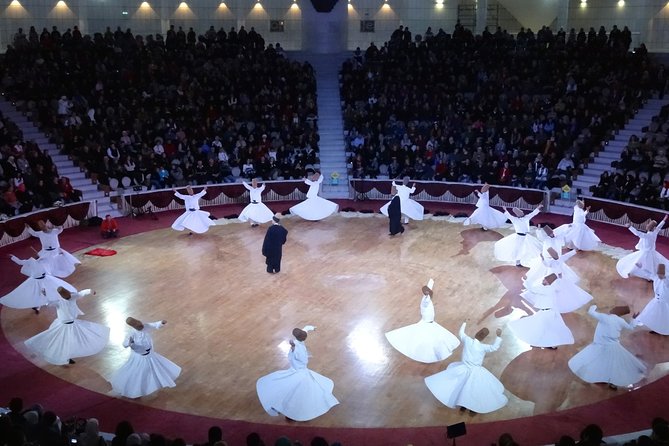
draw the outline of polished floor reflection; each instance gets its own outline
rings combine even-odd
[[[48,308],[36,317],[31,311],[2,310],[2,326],[10,342],[30,359],[53,374],[91,390],[112,395],[107,379],[129,354],[121,345],[125,332],[124,318],[129,315],[148,321],[167,319],[168,325],[154,335],[156,350],[184,368],[176,387],[136,400],[140,404],[193,414],[270,423],[286,423],[285,419],[266,416],[256,397],[255,380],[266,373],[288,367],[286,353],[292,328],[311,324],[317,327],[306,342],[312,356],[309,367],[335,381],[334,393],[341,404],[311,423],[318,426],[400,427],[445,425],[462,419],[461,413],[442,406],[427,389],[422,378],[440,371],[460,358],[461,347],[446,361],[428,365],[414,362],[391,348],[383,333],[419,320],[420,287],[430,278],[435,278],[434,297],[436,321],[456,334],[461,323],[467,319],[471,334],[484,325],[494,330],[532,310],[518,295],[525,269],[502,264],[492,258],[492,244],[510,231],[486,232],[443,221],[412,222],[403,236],[388,238],[386,219],[380,217],[348,218],[341,214],[318,223],[291,218],[283,219],[289,233],[280,275],[266,274],[261,248],[265,230],[242,224],[215,225],[207,234],[190,236],[165,229],[119,239],[112,246],[119,254],[111,257],[80,256],[83,263],[68,280],[78,288],[94,288],[99,294],[80,301],[84,319],[107,324],[112,328],[110,346],[99,355],[79,360],[75,366],[49,366],[25,350],[22,341],[49,326],[55,314]],[[595,325],[583,309],[564,316],[577,344],[553,350],[532,349],[505,330],[501,350],[486,357],[485,366],[503,381],[510,401],[507,407],[491,414],[467,416],[468,423],[523,417],[591,403],[622,394],[602,386],[585,384],[569,372],[566,361],[591,340]],[[592,293],[601,309],[626,302],[639,311],[651,297],[651,285],[642,280],[618,278],[614,268],[615,260],[599,252],[579,254],[568,263],[582,276],[581,286]],[[649,381],[666,375],[669,355],[665,339],[641,329],[624,335],[623,343],[649,365]]]

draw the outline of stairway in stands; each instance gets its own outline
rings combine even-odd
[[[350,57],[350,53],[326,54],[301,53],[291,57],[309,62],[314,69],[317,85],[317,96],[320,160],[320,169],[324,178],[321,190],[321,195],[326,198],[348,198],[348,179],[344,141],[344,135],[339,83],[339,71],[345,59]],[[335,172],[339,174],[338,184],[334,185],[330,175]]]
[[[600,175],[607,170],[612,173],[617,170],[610,165],[614,161],[619,160],[623,149],[627,146],[630,136],[637,135],[640,139],[644,133],[642,129],[650,124],[653,117],[659,115],[662,107],[669,103],[666,99],[649,99],[646,103],[615,137],[605,147],[604,151],[600,151],[596,157],[584,167],[583,172],[573,181],[572,200],[555,200],[550,212],[571,214],[575,199],[579,195],[587,197],[593,196],[590,187],[599,183]]]
[[[103,216],[107,214],[117,217],[122,215],[115,204],[110,201],[110,197],[105,195],[103,191],[98,190],[98,186],[91,181],[82,170],[69,159],[67,155],[60,154],[56,144],[50,142],[48,137],[43,133],[21,112],[11,103],[4,99],[0,99],[0,111],[4,117],[15,123],[23,133],[23,139],[26,141],[33,141],[38,145],[40,149],[45,150],[51,157],[58,170],[60,176],[68,177],[73,187],[81,191],[83,196],[83,201],[89,201],[96,202],[98,215]]]

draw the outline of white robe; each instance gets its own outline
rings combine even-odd
[[[573,219],[571,224],[566,224],[559,227],[555,231],[556,235],[564,237],[566,245],[571,248],[584,251],[594,250],[601,241],[597,236],[593,230],[586,225],[586,218],[588,211],[582,209],[577,205],[574,206]]]
[[[544,250],[541,257],[531,262],[530,268],[527,273],[524,282],[525,287],[530,287],[540,285],[545,277],[554,273],[559,277],[575,284],[579,282],[580,278],[565,262],[577,254],[574,250],[559,256],[558,259],[554,259]]]
[[[439,401],[451,408],[464,407],[478,413],[488,413],[504,407],[509,400],[504,394],[504,387],[500,381],[481,365],[486,353],[498,350],[501,344],[501,338],[497,337],[493,344],[483,344],[477,340],[470,337],[465,334],[466,323],[463,323],[459,331],[459,336],[463,343],[462,361],[451,363],[446,370],[425,378],[425,382],[428,388]]]
[[[628,229],[640,239],[635,247],[636,251],[622,258],[617,262],[616,267],[619,274],[624,278],[631,276],[635,276],[649,280],[653,278],[657,272],[658,267],[660,263],[664,264],[669,268],[669,261],[655,250],[658,234],[665,224],[664,220],[657,225],[655,229],[649,232],[642,232],[632,227]],[[635,265],[638,263],[642,266],[640,268]]]
[[[64,230],[61,228],[54,228],[46,232],[42,231],[34,231],[28,226],[28,232],[33,236],[39,239],[41,244],[41,249],[37,255],[46,262],[47,273],[62,278],[69,276],[74,272],[75,266],[82,263],[68,252],[62,249],[60,246],[58,235]]]
[[[265,411],[272,416],[277,416],[281,414],[293,420],[300,421],[308,421],[326,413],[331,408],[339,403],[332,393],[334,386],[333,381],[307,368],[309,355],[304,343],[294,339],[295,348],[287,353],[291,369],[274,372],[258,379],[256,386],[258,397]]]
[[[451,355],[454,349],[458,347],[461,342],[452,333],[434,321],[434,306],[429,295],[422,296],[420,308],[421,318],[419,322],[385,333],[386,337],[392,346],[401,353],[416,361],[427,363],[437,362],[445,359]]]
[[[550,285],[541,285],[536,287],[536,293],[531,296],[535,298],[532,302],[527,297],[526,292],[520,294],[540,310],[530,316],[509,322],[508,326],[517,338],[534,347],[556,347],[562,345],[569,345],[574,343],[574,338],[572,333],[565,323],[561,315],[565,298],[573,298],[569,296],[559,295],[560,284],[558,279]]]
[[[653,281],[654,297],[648,303],[635,320],[651,330],[663,335],[669,335],[669,278],[660,279],[656,275]]]
[[[290,213],[298,216],[306,220],[315,221],[321,220],[337,212],[338,208],[338,204],[318,196],[320,185],[323,180],[323,176],[320,176],[316,182],[305,178],[305,183],[309,185],[309,189],[306,195],[307,199],[296,205],[290,208]]]
[[[29,277],[15,289],[0,299],[0,304],[17,309],[38,308],[61,299],[60,295],[57,291],[58,287],[62,287],[73,293],[77,291],[73,286],[62,280],[47,273],[46,267],[44,261],[31,258],[24,260],[19,259],[15,256],[11,256],[11,260],[22,266],[21,273]]]
[[[410,188],[402,184],[397,184],[393,180],[393,185],[397,189],[397,194],[400,198],[400,203],[401,213],[407,218],[419,221],[424,219],[424,207],[414,200],[410,198],[410,195],[415,192],[415,186]],[[380,212],[385,216],[388,217],[388,208],[391,202],[390,201],[380,208]]]
[[[532,261],[540,256],[542,245],[539,240],[530,234],[530,220],[540,212],[538,208],[532,212],[520,218],[512,215],[506,210],[504,214],[513,224],[515,233],[509,235],[494,243],[494,255],[496,259],[502,261],[519,263],[524,266],[530,266]]]
[[[69,359],[93,355],[101,351],[107,344],[110,332],[109,328],[99,324],[77,319],[78,316],[84,314],[77,305],[77,301],[82,297],[90,294],[91,290],[87,289],[72,294],[69,300],[61,298],[53,304],[57,307],[57,317],[47,330],[36,335],[25,341],[26,346],[44,358],[47,362],[57,365],[68,364]]]
[[[175,196],[183,200],[186,209],[184,213],[176,219],[171,228],[178,231],[182,231],[185,229],[200,234],[207,232],[210,226],[215,224],[209,217],[210,213],[205,211],[200,211],[199,200],[207,193],[203,189],[201,192],[191,195],[185,195],[175,192]]]
[[[549,285],[538,284],[529,287],[520,294],[521,296],[535,307],[540,309],[549,308],[554,309],[560,313],[568,313],[576,310],[592,300],[592,296],[569,280],[563,278],[559,278]]]
[[[478,193],[478,199],[476,205],[477,209],[463,222],[465,226],[472,224],[479,224],[485,229],[492,229],[501,227],[506,224],[507,218],[504,213],[491,207],[489,203],[489,191]]]
[[[594,310],[597,308],[593,304],[587,312],[598,321],[595,331],[593,343],[591,343],[569,360],[568,364],[573,373],[583,380],[590,383],[608,383],[618,386],[627,386],[638,382],[643,378],[647,370],[646,365],[623,347],[620,342],[621,329],[633,330],[636,324],[633,319],[631,323],[616,315],[600,313]]]
[[[164,387],[175,387],[175,381],[181,372],[181,368],[161,355],[154,351],[151,332],[162,327],[162,321],[148,323],[143,323],[144,327],[141,331],[133,328],[123,342],[123,346],[132,350],[130,356],[124,365],[113,374],[110,380],[114,392],[129,398],[136,398],[150,394]]]
[[[249,221],[260,224],[268,222],[272,220],[274,214],[266,205],[262,203],[262,192],[265,188],[264,184],[258,188],[254,188],[245,182],[243,182],[244,187],[249,191],[250,201],[251,201],[242,211],[238,217],[240,221],[245,222]]]

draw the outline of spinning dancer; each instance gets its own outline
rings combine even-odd
[[[309,189],[306,195],[307,199],[300,203],[290,208],[290,213],[298,216],[306,220],[315,221],[321,220],[337,212],[338,208],[338,204],[318,196],[320,186],[324,178],[317,172],[310,179],[305,179],[305,183],[309,185]]]
[[[39,220],[37,224],[40,231],[34,231],[28,226],[27,230],[33,236],[39,239],[41,244],[41,249],[38,254],[41,259],[43,259],[46,264],[47,273],[62,278],[69,276],[74,272],[75,266],[82,263],[68,252],[62,249],[59,242],[58,236],[63,230],[61,226],[56,228],[46,224],[43,220]]]
[[[527,289],[519,295],[532,304],[536,308],[553,308],[562,313],[568,313],[576,310],[592,300],[592,296],[568,279],[562,278],[557,274],[551,273],[550,276],[556,276],[547,285],[545,279],[538,285],[530,285],[526,284]],[[547,302],[549,306],[543,306]]]
[[[655,250],[658,235],[668,218],[666,215],[659,225],[654,220],[650,220],[646,226],[646,232],[642,232],[628,225],[629,230],[639,238],[639,241],[635,247],[638,250],[622,258],[617,262],[616,267],[619,274],[624,278],[631,276],[636,276],[648,280],[652,280],[658,268],[659,264],[669,264],[669,261]]]
[[[450,356],[455,348],[459,346],[460,342],[452,333],[434,321],[435,312],[432,300],[433,292],[432,287],[434,282],[431,278],[427,286],[422,287],[423,295],[420,306],[421,320],[417,323],[388,332],[384,334],[392,346],[401,353],[416,361],[427,363],[438,362]]]
[[[572,224],[566,224],[561,226],[556,229],[556,233],[564,238],[565,244],[569,247],[577,250],[586,251],[594,250],[601,241],[596,235],[594,231],[586,225],[586,217],[590,209],[589,205],[586,209],[583,201],[577,200],[574,208]]]
[[[545,289],[543,293],[536,295],[538,297],[532,303],[539,311],[530,316],[509,322],[508,325],[514,335],[531,346],[535,347],[550,348],[556,348],[561,345],[568,345],[574,343],[574,337],[562,318],[560,308],[560,297],[554,288],[557,278],[556,274],[552,274],[544,278],[542,285]]]
[[[475,413],[488,413],[499,409],[505,406],[508,400],[504,393],[504,387],[500,381],[481,365],[486,353],[498,350],[501,344],[501,328],[496,331],[497,336],[493,344],[483,344],[482,341],[488,336],[489,332],[487,328],[480,329],[473,339],[465,334],[466,323],[463,323],[458,333],[464,345],[461,361],[452,363],[443,371],[424,379],[428,388],[438,400],[448,407],[453,408],[460,406],[461,410],[468,409]]]
[[[548,248],[552,248],[559,254],[561,254],[565,243],[564,238],[560,236],[555,234],[551,227],[546,225],[537,229],[536,233],[536,237],[542,244],[542,252],[546,252]]]
[[[307,332],[316,329],[312,326],[306,326],[302,329],[295,328],[292,333],[295,338],[289,342],[291,346],[288,356],[290,369],[278,371],[262,377],[256,382],[257,394],[264,409],[271,416],[282,414],[289,419],[297,421],[308,421],[326,413],[331,408],[339,403],[332,393],[334,386],[333,381],[307,368],[309,354],[304,343],[307,338]]]
[[[266,205],[262,203],[262,193],[265,189],[265,185],[258,187],[257,179],[254,178],[250,186],[246,182],[242,182],[243,185],[249,192],[251,203],[244,208],[239,216],[239,220],[243,222],[249,221],[252,227],[256,227],[260,224],[270,222],[274,214]]]
[[[657,274],[653,280],[654,296],[647,304],[636,319],[637,322],[649,328],[652,332],[663,335],[669,335],[669,280],[666,276],[666,268],[663,263],[658,266]]]
[[[21,266],[21,273],[29,277],[14,290],[0,299],[0,304],[17,309],[23,309],[32,308],[37,315],[41,306],[56,302],[61,298],[57,288],[61,287],[72,293],[76,293],[76,289],[66,282],[47,273],[44,262],[33,258],[22,260],[12,255],[11,260]]]
[[[478,196],[478,200],[476,204],[476,210],[464,222],[465,226],[472,224],[480,224],[483,230],[498,228],[503,226],[506,224],[507,218],[503,213],[491,207],[489,203],[489,190],[490,186],[487,183],[482,186],[480,193],[477,189],[475,192]]]
[[[78,316],[84,314],[77,305],[77,301],[84,296],[97,293],[88,289],[77,292],[71,292],[60,286],[57,290],[60,296],[54,304],[57,309],[57,317],[47,330],[36,335],[25,341],[26,346],[36,352],[48,362],[55,365],[74,364],[73,358],[83,357],[93,355],[101,351],[107,344],[109,337],[110,329],[102,325],[77,319]]]
[[[153,347],[152,332],[163,327],[167,321],[162,321],[146,323],[128,316],[125,323],[132,328],[123,343],[123,347],[133,350],[126,363],[114,373],[110,380],[113,390],[123,396],[130,398],[136,398],[150,394],[164,387],[175,387],[175,381],[181,372],[181,368],[161,355],[155,352]]]
[[[539,213],[544,205],[539,205],[534,211],[526,216],[521,209],[516,208],[512,208],[515,215],[511,215],[505,207],[504,214],[510,220],[516,233],[508,235],[494,244],[494,255],[497,260],[510,262],[514,261],[516,266],[530,266],[532,260],[538,257],[541,252],[542,245],[536,238],[529,234],[530,228],[530,220]]]
[[[210,226],[215,224],[209,217],[211,213],[200,210],[199,201],[206,193],[207,187],[197,194],[194,194],[190,185],[186,187],[187,195],[179,194],[174,188],[174,195],[184,201],[185,213],[178,217],[172,225],[172,229],[179,231],[186,229],[190,231],[189,235],[194,232],[200,234],[207,232]]]
[[[576,255],[576,251],[573,250],[561,255],[554,249],[550,247],[547,249],[543,250],[539,258],[532,261],[524,282],[525,287],[531,287],[542,283],[543,278],[553,273],[559,277],[575,284],[579,282],[580,278],[565,262]]]
[[[410,198],[410,195],[415,192],[415,184],[410,187],[408,185],[410,180],[408,176],[403,178],[402,184],[398,184],[393,180],[392,186],[396,187],[397,194],[400,198],[401,212],[404,217],[404,224],[409,223],[409,218],[418,221],[423,220],[424,207],[414,200]],[[388,208],[391,202],[387,202],[380,210],[383,215],[388,216]]]
[[[573,373],[583,380],[590,383],[608,383],[611,388],[615,390],[619,386],[627,386],[639,382],[644,376],[647,369],[646,365],[623,347],[620,342],[621,329],[633,330],[637,324],[633,318],[630,323],[621,317],[630,312],[628,306],[615,307],[607,314],[596,312],[597,305],[592,305],[587,313],[598,321],[595,331],[593,342],[569,360],[568,364]]]

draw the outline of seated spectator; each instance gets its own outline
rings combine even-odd
[[[112,215],[107,214],[101,224],[100,229],[101,234],[103,238],[107,239],[108,238],[118,238],[118,225],[115,219],[110,216]]]

